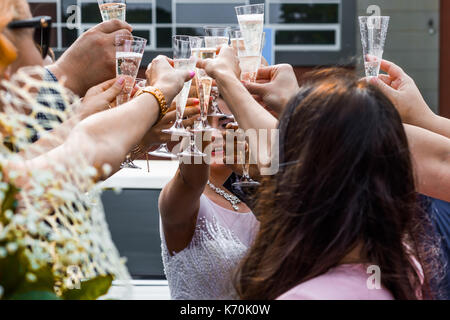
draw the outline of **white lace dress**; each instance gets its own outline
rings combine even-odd
[[[245,255],[255,237],[259,227],[259,224],[252,212],[243,214],[228,210],[216,204],[203,194],[200,200],[200,206],[195,233],[189,246],[181,252],[170,255],[167,248],[165,238],[161,226],[162,255],[165,273],[168,281],[172,300],[217,300],[236,299],[237,295],[233,285],[232,277],[240,261]]]

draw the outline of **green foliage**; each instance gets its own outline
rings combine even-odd
[[[3,294],[0,298],[14,300],[62,300],[54,292],[56,278],[52,270],[51,263],[36,270],[32,270],[29,259],[26,254],[25,248],[18,246],[14,252],[8,252],[5,257],[0,258],[0,285],[2,288]],[[110,275],[106,276],[102,276],[86,281],[82,281],[80,289],[66,290],[61,298],[69,300],[94,300],[102,296],[107,293],[112,284],[113,277]],[[10,210],[14,212],[17,207],[17,195],[20,190],[10,184],[4,192],[5,195],[4,200],[1,204],[0,223],[5,226],[10,222],[10,218],[5,215],[6,211]],[[0,248],[7,248],[8,243],[14,243],[13,239],[4,239],[0,244]]]
[[[43,267],[35,271],[31,271],[29,261],[24,252],[22,247],[13,254],[8,255],[6,258],[0,259],[0,284],[4,290],[3,298],[10,299],[18,295],[24,295],[31,291],[40,292],[53,292],[55,283],[55,279],[50,266]]]
[[[4,199],[1,205],[0,222],[1,223],[5,225],[9,222],[7,216],[6,218],[5,213],[8,209],[9,210],[15,211],[17,207],[17,195],[20,190],[11,184],[10,185],[9,183],[8,188],[4,194]],[[1,171],[1,166],[0,169]]]
[[[86,281],[82,281],[80,289],[74,289],[66,291],[63,295],[63,299],[68,300],[94,300],[106,294],[111,286],[113,278],[110,274],[106,276],[102,276]]]
[[[21,285],[24,281],[27,269],[29,267],[28,263],[28,259],[23,255],[23,249],[18,249],[14,254],[10,254],[5,257],[0,259],[0,285],[4,288],[3,297],[6,298],[14,293],[15,289]],[[4,243],[0,243],[0,247],[4,245]]]
[[[11,296],[10,300],[62,300],[55,293],[48,291],[27,291],[29,292],[15,294]]]

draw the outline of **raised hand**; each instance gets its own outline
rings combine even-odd
[[[105,82],[88,90],[84,98],[78,113],[82,119],[94,114],[105,110],[115,105],[115,101],[117,96],[121,93],[125,83],[125,78],[118,78],[116,79],[112,79]]]
[[[146,72],[147,82],[149,85],[155,87],[159,89],[164,93],[167,103],[171,104],[173,100],[176,96],[182,89],[185,82],[191,80],[195,75],[195,71],[186,71],[178,70],[174,69],[173,65],[173,61],[165,56],[160,55],[151,62]]]
[[[299,90],[298,82],[292,66],[287,64],[274,65],[276,66],[263,67],[258,70],[257,83],[244,82],[244,85],[251,94],[255,96],[257,100],[261,101],[276,113],[281,114],[289,101]]]
[[[163,133],[162,130],[170,128],[173,124],[176,118],[176,106],[174,101],[171,107],[166,115],[157,123],[151,128],[142,140],[141,145],[151,148],[152,146],[159,145],[172,142],[171,135]],[[198,118],[200,113],[199,100],[195,98],[189,98],[187,102],[186,108],[183,116],[187,119],[183,121],[184,127],[192,127],[194,123]]]
[[[56,63],[48,67],[51,72],[55,74],[58,80],[64,81],[65,86],[70,89],[79,96],[84,96],[88,89],[116,76],[115,59],[115,36],[118,34],[131,35],[132,27],[127,23],[117,20],[112,20],[100,24],[92,28],[86,32],[58,59]]]
[[[214,59],[198,60],[197,67],[205,70],[208,75],[209,76],[219,82],[224,76],[230,76],[240,78],[240,73],[239,60],[234,49],[227,46],[223,46],[220,50],[219,55]]]
[[[450,120],[435,114],[429,107],[423,98],[413,79],[404,72],[400,67],[389,61],[383,60],[381,64],[381,70],[385,71],[387,75],[380,74],[378,78],[372,78],[371,83],[375,85],[390,99],[397,109],[404,123],[420,127],[444,136],[450,139]]]
[[[387,75],[380,74],[378,78],[372,78],[371,82],[380,88],[383,92],[393,103],[399,112],[404,123],[416,125],[424,115],[433,113],[424,100],[420,92],[413,79],[404,72],[400,67],[389,61],[383,60],[381,64],[381,70],[385,71]]]

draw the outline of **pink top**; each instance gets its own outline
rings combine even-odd
[[[381,289],[368,289],[367,282],[372,273],[367,273],[367,266],[362,264],[355,265],[341,265],[333,269],[322,275],[300,284],[276,299],[279,300],[395,300],[390,292],[382,286]]]

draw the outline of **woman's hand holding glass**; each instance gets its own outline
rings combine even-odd
[[[239,62],[235,49],[227,46],[222,46],[219,54],[216,59],[212,59],[198,60],[197,67],[205,70],[205,71],[211,78],[215,79],[220,89],[220,81],[225,77],[234,77],[239,79],[241,71],[240,69]]]
[[[176,107],[175,102],[172,102],[171,108],[170,108],[168,113],[157,123],[151,128],[142,140],[141,145],[145,146],[149,148],[158,145],[164,144],[168,144],[172,142],[171,135],[162,132],[162,130],[170,128],[173,124],[176,118]],[[189,98],[187,102],[186,108],[184,114],[185,120],[183,120],[183,125],[186,127],[192,127],[195,121],[197,121],[200,113],[199,100],[195,98]],[[175,140],[174,143],[178,143]]]
[[[81,119],[82,120],[94,114],[115,106],[116,97],[121,93],[125,83],[125,79],[121,78],[112,79],[102,83],[88,90],[84,98],[78,113]]]
[[[146,74],[147,79],[150,86],[160,89],[163,93],[168,104],[171,104],[173,100],[183,88],[185,82],[193,79],[195,75],[195,71],[191,71],[177,70],[173,67],[173,61],[165,56],[157,56],[148,67]]]
[[[292,66],[288,64],[281,64],[277,65],[259,68],[257,76],[256,83],[245,82],[244,84],[248,91],[255,97],[258,102],[262,102],[278,115],[282,113],[285,107],[290,100],[299,90],[298,81]]]

